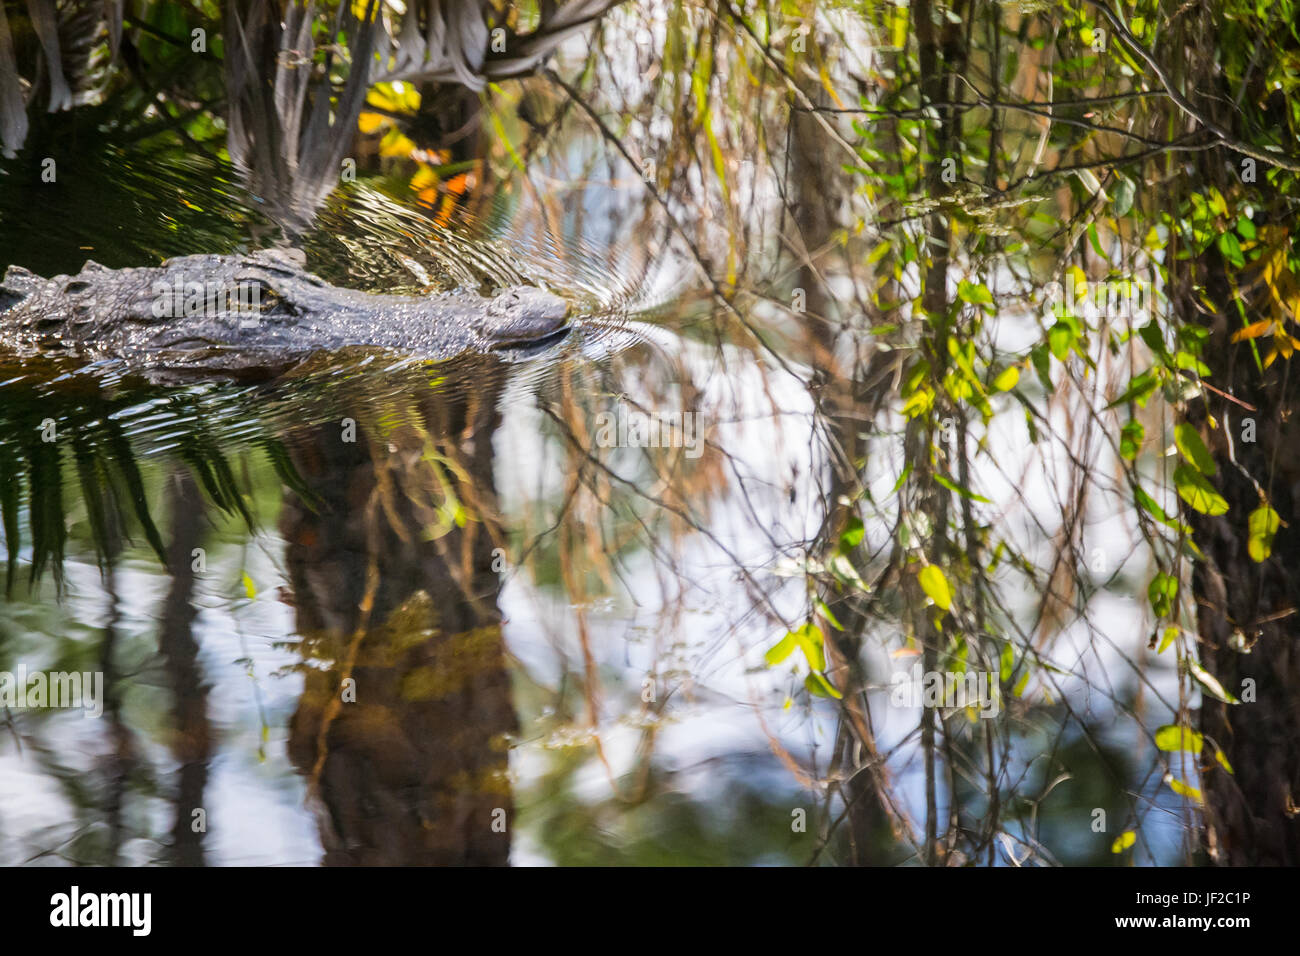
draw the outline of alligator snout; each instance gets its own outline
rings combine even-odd
[[[555,294],[531,286],[517,286],[504,291],[492,300],[486,312],[484,331],[493,348],[506,348],[518,345],[531,344],[556,335],[567,329],[570,308],[568,302]]]

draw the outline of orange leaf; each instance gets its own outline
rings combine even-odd
[[[1249,339],[1257,338],[1265,334],[1270,331],[1273,325],[1273,320],[1265,320],[1252,323],[1239,330],[1232,335],[1230,341],[1234,343]]]

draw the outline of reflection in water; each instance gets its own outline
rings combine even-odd
[[[288,755],[307,780],[328,863],[502,863],[508,860],[513,807],[507,770],[508,737],[516,728],[498,604],[501,536],[493,487],[493,436],[498,423],[499,370],[473,364],[444,372],[432,388],[423,370],[410,369],[377,405],[354,380],[332,381],[327,402],[342,413],[332,423],[280,423],[270,460],[286,483],[280,525],[286,545],[286,600],[293,604],[305,681],[289,732]],[[27,485],[32,556],[46,554],[56,569],[63,567],[61,445],[40,440],[39,417],[74,435],[75,455],[111,608],[98,651],[109,691],[105,711],[111,747],[102,806],[109,833],[103,863],[121,859],[126,791],[140,747],[120,707],[118,566],[127,499],[136,503],[135,518],[171,573],[158,624],[158,651],[172,708],[166,737],[176,768],[168,860],[183,864],[202,864],[213,725],[195,628],[196,580],[203,569],[204,498],[253,522],[236,487],[227,445],[202,437],[201,418],[227,415],[249,397],[246,390],[230,390],[205,406],[173,402],[170,416],[159,416],[158,390],[74,373],[37,380],[30,370],[7,381],[1,434],[10,468],[27,460],[30,479],[6,481],[6,535],[13,569],[23,537],[16,520],[19,488]],[[144,478],[122,418],[145,434],[168,418],[167,434],[185,433],[181,452],[189,467],[165,469],[162,484],[171,518],[170,542],[164,545],[148,506]]]
[[[286,501],[280,524],[304,661],[309,665],[303,696],[291,724],[289,747],[293,763],[308,776],[311,795],[322,808],[321,830],[327,864],[504,864],[508,857],[512,802],[507,770],[507,736],[516,729],[498,605],[500,574],[492,569],[494,544],[501,540],[493,488],[493,438],[499,419],[496,388],[469,389],[470,377],[402,397],[381,417],[358,405],[339,424],[317,425],[287,436],[292,462],[312,496],[311,505],[296,497]]]
[[[208,694],[198,662],[199,646],[194,634],[195,550],[199,548],[202,512],[202,501],[196,481],[187,471],[176,469],[168,483],[170,512],[172,516],[171,540],[166,557],[171,579],[159,626],[159,648],[173,699],[173,755],[179,766],[175,788],[176,815],[171,834],[171,851],[174,862],[183,866],[204,864],[203,829],[194,826],[193,810],[203,808],[212,744],[212,728],[208,713]]]
[[[275,382],[161,387],[103,368],[27,363],[0,376],[0,449],[13,596],[0,623],[0,668],[66,665],[84,656],[105,673],[109,697],[102,722],[54,712],[10,712],[3,778],[21,781],[21,806],[33,807],[32,755],[47,761],[35,778],[62,781],[64,797],[0,827],[4,860],[389,863],[622,862],[817,862],[827,850],[791,829],[791,812],[815,808],[789,765],[823,754],[806,714],[782,706],[793,690],[783,673],[748,666],[746,648],[762,648],[775,616],[800,602],[804,583],[771,558],[810,532],[793,476],[813,469],[796,442],[812,413],[793,382],[737,346],[691,341],[692,311],[677,328],[602,327],[530,362],[463,361],[437,365],[357,354],[316,361]],[[597,439],[603,415],[708,409],[701,451]],[[1083,805],[1110,807],[1106,791],[1060,784],[1068,803],[1010,807],[1066,852],[1069,830],[1058,823]],[[1079,745],[1066,752],[1080,781],[1125,777],[1118,760]],[[891,860],[891,839],[873,824],[854,832],[874,859]],[[1047,743],[1026,735],[1024,775],[1052,782],[1031,755]],[[901,736],[887,709],[875,729],[885,747]],[[25,590],[36,568],[62,569],[63,606],[48,572]],[[40,441],[47,418],[60,440]]]
[[[573,554],[596,558],[601,517],[583,490],[601,456],[633,475],[660,459],[688,465],[681,487],[658,489],[665,502],[687,515],[690,499],[719,480],[718,458],[700,447],[602,448],[594,439],[601,416],[672,405],[669,394],[633,396],[633,380],[692,383],[687,365],[663,351],[675,338],[662,330],[651,347],[630,329],[596,326],[557,352],[510,366],[491,358],[434,365],[359,354],[316,360],[274,383],[161,386],[103,367],[30,361],[5,372],[0,417],[10,567],[53,571],[66,600],[82,601],[97,589],[77,568],[83,554],[96,553],[109,614],[91,643],[109,688],[105,724],[91,729],[102,755],[73,800],[85,816],[69,843],[56,840],[37,851],[81,862],[157,860],[189,865],[229,860],[228,833],[239,828],[220,782],[243,723],[228,710],[231,683],[259,657],[274,683],[301,684],[286,707],[284,750],[264,750],[270,765],[295,768],[303,789],[290,799],[312,809],[325,863],[506,863],[518,849],[510,754],[520,737],[513,684],[522,676],[506,649],[501,607],[502,582],[517,562],[535,568],[540,595],[560,585],[575,601],[584,662],[575,675],[583,705],[570,713],[567,664],[549,705],[524,694],[530,725],[580,740],[608,718],[599,698],[611,632],[590,606],[622,571],[597,559],[585,567]],[[280,599],[292,606],[294,635],[275,659],[242,651],[232,670],[228,625],[211,621],[213,570],[229,565],[227,541],[258,542],[269,522],[283,541]],[[629,811],[660,793],[649,848],[677,845],[681,859],[726,860],[683,839],[723,824],[699,804],[672,796],[692,771],[654,766],[656,731],[671,697],[648,707],[639,768],[616,787]],[[496,488],[499,473],[517,490],[520,460],[544,461],[540,448],[499,461],[502,421],[536,413],[567,464],[560,505],[580,520],[555,536],[553,516],[527,512],[506,528]],[[530,774],[535,819],[547,835],[529,845],[556,858],[607,862],[610,849],[586,844],[588,806],[566,792],[579,786],[568,745],[540,750],[563,758],[551,772]],[[66,747],[70,724],[59,714],[20,714],[12,730],[26,752]],[[157,652],[155,716],[147,718],[124,697]],[[14,575],[0,668],[26,655],[12,628],[27,582]],[[738,778],[739,799],[779,835],[785,815]],[[733,820],[725,839],[757,859],[778,850]],[[156,611],[139,607],[139,572],[149,566],[168,569],[149,602]],[[240,590],[271,589],[246,554],[236,558]],[[639,508],[636,482],[614,479],[616,508]],[[515,652],[532,658],[543,648],[517,628]],[[682,679],[666,662],[651,665],[666,691]],[[630,539],[609,554],[634,561],[641,545]],[[282,859],[309,860],[311,849],[298,844]],[[577,825],[580,831],[562,845],[548,842]],[[698,387],[691,384],[679,402],[697,402]],[[42,427],[52,422],[55,442],[41,441]],[[49,634],[59,625],[41,621],[34,630]],[[612,471],[596,482],[610,490]],[[162,795],[167,810],[148,807]]]

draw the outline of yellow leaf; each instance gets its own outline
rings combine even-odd
[[[368,112],[363,112],[358,119],[358,128],[361,133],[366,134],[370,134],[375,132],[382,128],[388,121],[387,117],[380,114]]]
[[[1265,320],[1252,323],[1239,330],[1232,335],[1230,341],[1234,343],[1249,339],[1257,338],[1269,332],[1272,328],[1273,324],[1273,320]]]
[[[412,151],[416,149],[414,142],[394,128],[388,131],[381,143],[380,150],[380,155],[384,157],[396,156],[401,157],[409,156]]]
[[[947,611],[951,609],[951,590],[945,575],[938,566],[931,564],[922,569],[919,574],[919,581],[926,595],[942,610]]]
[[[896,49],[902,49],[906,47],[909,18],[906,8],[894,7],[892,11],[892,26],[891,46]]]
[[[913,418],[928,413],[934,402],[934,392],[928,388],[922,388],[913,394],[904,405],[902,412],[907,418]]]
[[[1192,800],[1198,804],[1202,804],[1203,802],[1201,791],[1175,778],[1171,775],[1167,774],[1164,779],[1173,791]]]
[[[1080,300],[1085,299],[1088,293],[1088,284],[1087,277],[1083,270],[1077,266],[1072,266],[1066,273],[1073,275],[1075,283],[1075,294],[1076,300]],[[1066,303],[1072,307],[1073,303]]]

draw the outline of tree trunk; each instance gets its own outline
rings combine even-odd
[[[1194,567],[1193,582],[1202,664],[1241,704],[1227,704],[1204,694],[1199,729],[1226,755],[1234,773],[1220,769],[1207,746],[1202,757],[1206,817],[1205,846],[1212,859],[1224,865],[1300,865],[1300,667],[1300,524],[1294,519],[1300,487],[1300,442],[1294,412],[1300,408],[1300,377],[1289,373],[1289,362],[1280,359],[1260,376],[1247,343],[1229,343],[1236,313],[1220,265],[1210,292],[1221,305],[1203,355],[1212,372],[1209,382],[1254,407],[1253,412],[1210,392],[1209,408],[1221,427],[1206,428],[1204,408],[1195,402],[1189,413],[1213,452],[1218,471],[1212,480],[1230,506],[1226,514],[1214,517],[1189,512],[1188,518],[1205,559]],[[1262,502],[1255,481],[1265,490],[1284,524],[1278,529],[1269,559],[1257,563],[1248,552],[1248,517]]]

